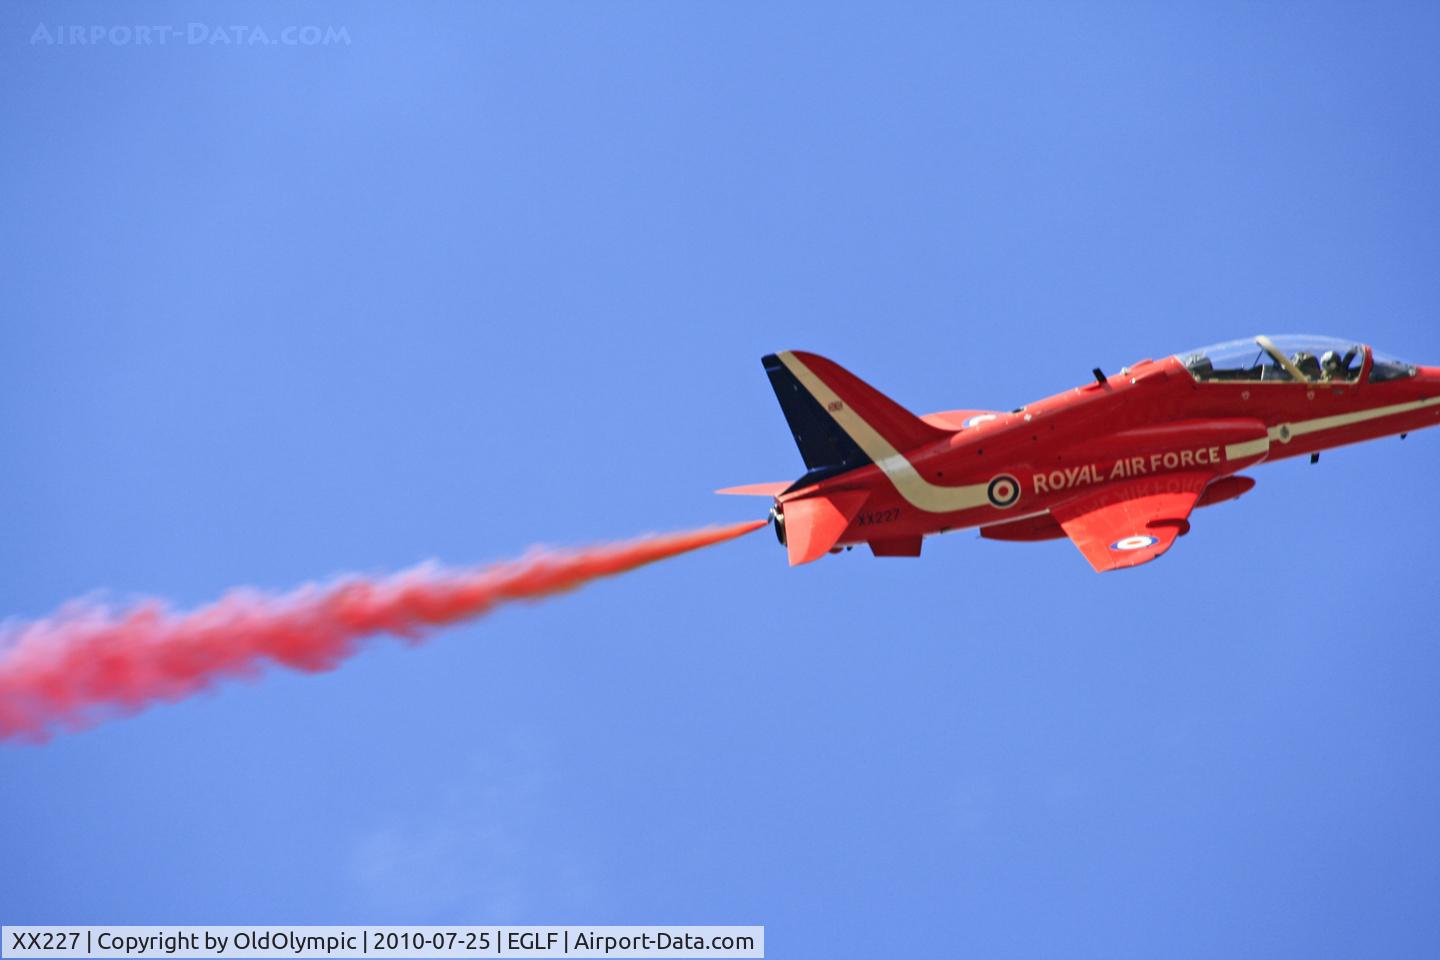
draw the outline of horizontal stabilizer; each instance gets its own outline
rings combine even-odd
[[[804,498],[786,503],[782,509],[789,563],[794,566],[810,562],[826,554],[836,544],[869,496],[869,491],[853,490]]]
[[[952,432],[971,428],[1000,419],[1004,414],[998,411],[980,410],[952,410],[922,415],[920,419],[928,425]]]
[[[757,496],[777,496],[791,486],[791,482],[770,482],[737,486],[719,489],[714,493],[726,495]]]

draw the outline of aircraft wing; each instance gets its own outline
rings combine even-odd
[[[1190,530],[1189,517],[1214,474],[1195,472],[1166,475],[1162,477],[1119,481],[1094,488],[1052,509],[1053,517],[1098,572],[1134,567],[1148,562],[1167,552],[1176,539]]]

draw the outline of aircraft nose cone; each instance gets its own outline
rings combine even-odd
[[[1440,397],[1440,366],[1420,366],[1418,370],[1418,377],[1425,382],[1425,393],[1428,398]],[[1431,420],[1440,421],[1440,405],[1431,406]]]

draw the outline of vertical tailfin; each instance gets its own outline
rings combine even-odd
[[[807,468],[797,487],[825,479],[945,438],[949,432],[926,423],[842,367],[818,355],[796,351],[767,355],[762,361]]]

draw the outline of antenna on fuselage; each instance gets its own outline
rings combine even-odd
[[[1094,377],[1101,386],[1108,384],[1108,379],[1100,367],[1095,367],[1092,371]]]

